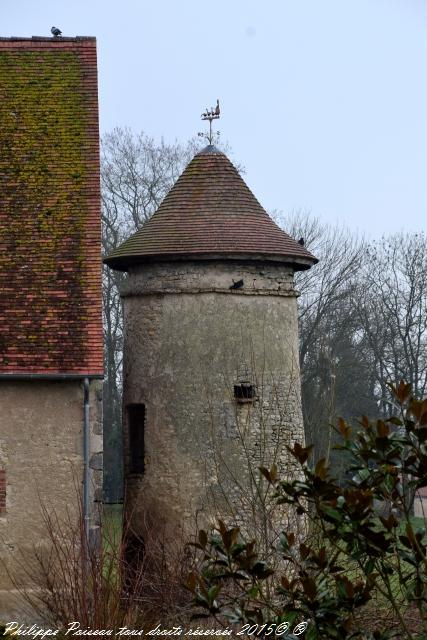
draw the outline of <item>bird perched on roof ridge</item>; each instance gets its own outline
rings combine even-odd
[[[58,37],[62,35],[62,33],[60,29],[52,25],[51,32],[54,37]]]
[[[298,240],[298,244],[301,244],[299,245],[304,246],[305,242],[303,237],[302,237]]]

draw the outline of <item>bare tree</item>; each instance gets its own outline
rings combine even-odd
[[[324,225],[310,214],[298,212],[288,216],[274,215],[286,231],[296,238],[303,237],[306,245],[319,259],[319,264],[307,271],[296,274],[296,286],[299,291],[300,343],[303,406],[307,441],[315,443],[315,457],[333,455],[330,425],[339,414],[350,420],[359,411],[372,416],[381,410],[389,411],[391,401],[388,383],[397,384],[402,378],[409,381],[417,397],[425,397],[427,385],[427,244],[425,234],[398,234],[369,244],[343,228]]]
[[[330,456],[332,442],[330,425],[334,422],[337,414],[351,417],[362,410],[369,414],[375,407],[373,400],[373,382],[370,368],[360,344],[357,316],[351,304],[352,292],[358,281],[366,251],[364,240],[343,227],[326,225],[308,213],[299,211],[286,216],[274,213],[276,220],[291,236],[304,239],[305,246],[319,259],[319,264],[309,270],[296,273],[295,284],[299,292],[300,358],[302,377],[302,395],[306,437],[307,441],[315,445],[315,457]]]
[[[109,215],[114,212],[113,219],[121,224],[117,238],[120,242],[132,232],[136,231],[150,218],[197,149],[196,140],[191,140],[184,145],[179,143],[167,144],[162,140],[158,143],[143,133],[135,134],[128,129],[116,128],[102,138],[102,186],[103,204]]]
[[[353,307],[360,324],[360,340],[370,352],[375,374],[375,396],[382,410],[388,410],[391,399],[388,383],[396,384],[403,378],[410,383],[416,397],[425,397],[427,386],[427,239],[424,233],[407,234],[400,233],[370,244],[366,249],[362,276],[353,297]]]

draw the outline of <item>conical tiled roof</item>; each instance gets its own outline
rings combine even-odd
[[[292,264],[295,270],[305,269],[316,263],[317,259],[307,250],[278,227],[264,210],[227,157],[213,146],[208,146],[193,158],[152,217],[143,227],[107,256],[105,263],[114,269],[127,270],[130,265],[149,261],[191,258],[189,259],[237,258],[271,260]]]

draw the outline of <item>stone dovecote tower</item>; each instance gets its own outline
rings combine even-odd
[[[163,524],[172,529],[186,521],[193,527],[196,514],[199,523],[231,509],[237,522],[241,511],[251,508],[244,494],[254,469],[261,464],[276,463],[285,474],[293,471],[285,445],[304,440],[301,410],[296,293],[293,286],[294,271],[310,268],[318,260],[277,226],[260,205],[228,158],[213,146],[208,146],[194,157],[151,219],[104,261],[112,268],[129,272],[123,288],[125,336],[123,422],[127,511],[136,534],[143,535],[145,526]]]

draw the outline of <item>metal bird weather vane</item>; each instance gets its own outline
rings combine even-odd
[[[219,137],[220,133],[219,131],[213,132],[212,129],[212,121],[220,118],[220,111],[219,100],[217,99],[216,107],[211,107],[210,111],[207,107],[204,113],[201,114],[201,119],[209,121],[209,133],[205,132],[199,132],[198,135],[200,137],[204,137],[209,143],[209,145],[212,145],[215,139]]]

